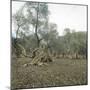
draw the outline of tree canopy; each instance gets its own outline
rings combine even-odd
[[[31,51],[29,50],[32,49],[33,49],[45,44],[48,48],[48,49],[50,52],[51,53],[55,52],[56,53],[65,55],[66,54],[71,55],[76,54],[77,57],[77,54],[84,55],[88,54],[87,53],[87,49],[86,34],[88,32],[83,32],[81,31],[77,32],[74,30],[69,29],[71,28],[65,28],[63,33],[64,33],[61,37],[57,31],[57,24],[53,23],[54,22],[49,22],[49,16],[50,12],[48,8],[48,4],[46,3],[28,2],[24,4],[25,5],[21,7],[12,17],[15,27],[16,33],[15,31],[16,37],[17,38],[11,37],[13,38],[13,42],[18,41],[17,43],[18,43],[26,50],[26,53]]]

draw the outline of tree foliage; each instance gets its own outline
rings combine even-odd
[[[69,29],[71,28],[65,28],[62,36],[61,37],[57,31],[57,25],[55,23],[49,22],[49,15],[50,13],[48,9],[48,4],[46,3],[27,2],[24,6],[22,6],[16,14],[14,14],[12,18],[14,23],[16,32],[15,31],[16,36],[15,38],[13,37],[12,36],[13,42],[12,41],[13,48],[15,43],[18,46],[14,48],[18,51],[18,49],[23,49],[22,53],[23,52],[27,52],[25,53],[28,54],[33,50],[38,47],[38,48],[44,45],[46,45],[48,49],[51,54],[55,53],[61,55],[63,55],[63,58],[65,55],[69,55],[71,56],[75,55],[75,59],[76,58],[80,57],[78,55],[86,56],[87,54],[87,50],[86,33],[88,32],[80,32],[82,31],[77,32],[74,30]],[[18,53],[17,55],[19,55]]]

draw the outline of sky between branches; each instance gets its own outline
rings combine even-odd
[[[71,30],[80,31],[87,31],[87,7],[85,6],[72,5],[60,4],[50,4],[49,2],[48,6],[50,13],[49,17],[49,21],[57,24],[57,29],[59,33],[59,35],[63,35],[63,32],[65,28],[70,28]],[[22,6],[26,3],[24,2],[13,1],[12,4],[12,15],[16,13],[20,8]],[[15,28],[14,29],[14,24],[12,27],[13,32]]]

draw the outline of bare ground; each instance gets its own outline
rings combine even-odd
[[[60,86],[81,85],[86,85],[87,83],[87,75],[86,70],[87,72],[86,68],[87,70],[86,60],[81,59],[83,60],[77,59],[79,60],[73,59],[74,60],[66,59],[54,59],[54,61],[49,63],[45,65],[40,66],[28,65],[27,66],[25,65],[31,62],[30,58],[12,58],[11,65],[12,69],[11,70],[11,85],[13,90],[17,89],[28,88],[34,88],[49,87]]]

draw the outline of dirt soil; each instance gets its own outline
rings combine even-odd
[[[12,58],[11,65],[11,85],[12,90],[21,89],[31,88],[52,87],[72,85],[86,85],[87,83],[87,76],[86,69],[87,67],[86,60],[80,60],[78,59],[79,60],[73,59],[75,60],[63,59],[54,59],[54,61],[52,62],[50,62],[45,65],[40,66],[27,64],[31,62],[30,58]]]

